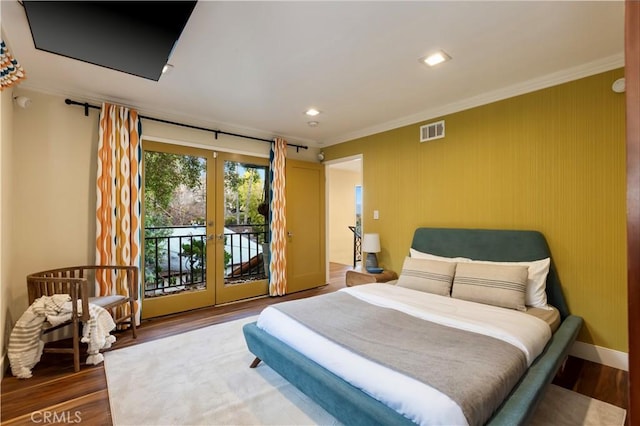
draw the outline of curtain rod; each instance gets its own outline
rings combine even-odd
[[[168,124],[200,130],[214,133],[216,141],[218,139],[218,135],[220,134],[248,139],[272,143],[273,140],[244,135],[240,134],[227,132],[219,130],[215,130],[197,126],[181,123],[140,115],[139,116],[140,118]],[[84,110],[85,116],[89,116],[89,108],[101,110],[101,106],[97,106],[68,99],[65,99],[65,104],[83,106]],[[295,147],[297,153],[301,149],[308,149],[308,146],[287,143],[287,146]]]

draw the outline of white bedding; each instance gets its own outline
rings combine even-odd
[[[467,425],[466,420],[459,406],[447,396],[427,385],[407,376],[368,360],[317,334],[274,308],[266,307],[258,317],[257,326],[325,368],[418,424],[431,425]],[[386,284],[369,284],[340,289],[368,303],[395,309],[417,317],[441,324],[483,334],[506,341],[521,349],[526,357],[528,365],[540,354],[551,336],[551,330],[544,321],[522,312],[432,294]]]

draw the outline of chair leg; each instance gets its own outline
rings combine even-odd
[[[133,338],[137,338],[136,326],[135,311],[134,312],[135,307],[135,303],[132,301],[130,301],[130,325],[132,330],[132,334]]]
[[[73,326],[73,350],[74,366],[74,370],[76,373],[80,371],[80,329],[78,321],[74,319]]]

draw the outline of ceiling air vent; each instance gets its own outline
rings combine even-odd
[[[424,125],[420,127],[420,142],[424,142],[445,137],[445,124],[444,119],[440,121]]]

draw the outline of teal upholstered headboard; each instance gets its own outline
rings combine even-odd
[[[560,283],[548,245],[544,236],[539,231],[519,230],[500,230],[445,228],[419,228],[415,231],[411,247],[419,251],[436,255],[448,257],[465,257],[477,260],[500,261],[531,261],[551,257],[551,264],[546,286],[546,290],[548,302],[559,310],[563,320],[570,314],[563,295]]]

